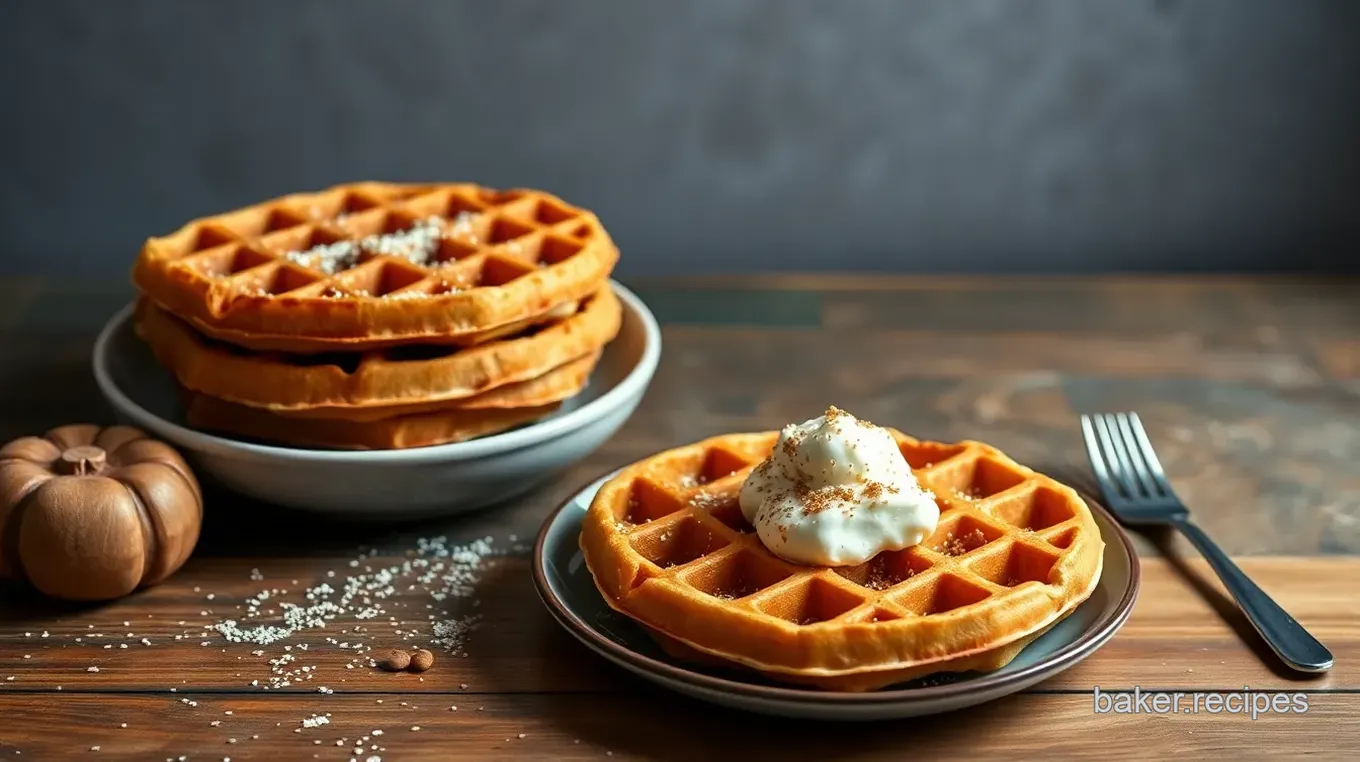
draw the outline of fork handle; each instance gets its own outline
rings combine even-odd
[[[1333,655],[1244,573],[1203,530],[1186,518],[1180,518],[1173,521],[1176,527],[1199,549],[1260,635],[1281,659],[1295,670],[1306,672],[1325,672],[1333,666]]]

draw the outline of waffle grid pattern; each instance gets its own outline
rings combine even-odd
[[[619,523],[634,550],[647,561],[640,578],[664,576],[762,615],[801,626],[831,621],[868,622],[939,614],[980,601],[1020,584],[1048,584],[1048,575],[1081,526],[1064,496],[1046,485],[1034,484],[1012,464],[963,446],[899,442],[919,481],[936,492],[942,515],[936,532],[921,545],[879,555],[863,565],[811,572],[782,562],[766,550],[742,514],[735,493],[757,460],[748,460],[749,455],[718,447],[709,451],[697,475],[671,485],[643,475],[633,482],[627,513]]]
[[[208,279],[225,281],[236,290],[258,296],[290,296],[296,298],[405,298],[446,293],[482,285],[501,286],[537,268],[568,260],[587,245],[591,229],[582,212],[555,200],[526,192],[498,192],[467,186],[422,191],[418,188],[368,188],[340,189],[270,205],[263,205],[209,219],[167,240],[163,250],[178,268],[187,268]],[[349,266],[325,267],[323,254],[313,254],[314,265],[298,254],[318,247],[409,230],[432,216],[454,221],[435,243],[426,267],[399,254],[363,250]]]
[[[1102,542],[1088,508],[1073,490],[1015,463],[992,447],[974,441],[949,444],[922,442],[893,431],[903,455],[922,485],[934,492],[942,514],[936,531],[920,546],[879,554],[862,566],[818,568],[790,564],[769,553],[741,514],[737,495],[749,471],[768,454],[778,435],[774,433],[720,437],[644,460],[603,487],[587,517],[581,542],[593,575],[611,605],[656,630],[701,649],[767,671],[807,676],[908,669],[994,649],[1035,633],[1075,607],[1094,588]]]
[[[474,185],[406,185],[363,183],[285,197],[189,223],[171,235],[146,241],[133,278],[153,299],[210,333],[250,348],[324,352],[326,342],[385,342],[449,340],[528,318],[597,290],[617,260],[617,251],[594,215],[539,190],[493,190]],[[278,339],[269,346],[252,344],[270,337],[295,337],[293,344]],[[326,313],[306,320],[307,308]],[[355,309],[325,311],[339,303]]]

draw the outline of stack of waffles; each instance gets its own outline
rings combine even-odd
[[[584,519],[580,542],[588,569],[609,606],[635,620],[673,656],[706,664],[754,670],[778,681],[837,691],[868,691],[940,673],[996,670],[1008,664],[1024,647],[1067,616],[1094,592],[1102,569],[1104,543],[1087,504],[1074,490],[1011,460],[1001,451],[980,442],[943,443],[922,441],[891,431],[918,481],[933,492],[942,511],[936,531],[920,545],[881,553],[859,566],[833,568],[796,565],[772,555],[745,519],[737,499],[742,485],[754,467],[770,455],[780,433],[729,434],[661,453],[629,466],[601,486]]]
[[[282,197],[240,210],[193,221],[172,234],[146,241],[132,275],[141,295],[136,306],[136,330],[180,384],[188,423],[197,428],[289,445],[341,449],[396,449],[448,443],[496,433],[545,417],[583,389],[604,348],[618,333],[622,310],[608,282],[619,252],[595,215],[541,191],[497,191],[473,185],[410,185],[363,183]]]

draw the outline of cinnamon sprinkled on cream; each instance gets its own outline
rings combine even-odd
[[[920,487],[891,434],[832,406],[823,415],[784,429],[769,458],[754,468],[741,490],[740,503],[743,514],[755,528],[762,542],[775,554],[792,562],[824,566],[844,566],[862,563],[882,550],[903,548],[923,541],[934,529],[940,512],[931,494]]]

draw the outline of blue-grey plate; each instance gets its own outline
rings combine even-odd
[[[1086,498],[1105,541],[1103,571],[1096,589],[1074,612],[1028,646],[1006,667],[991,673],[936,677],[868,693],[841,693],[782,686],[750,673],[710,669],[681,662],[667,655],[638,625],[609,607],[594,584],[578,546],[582,517],[600,487],[613,473],[594,481],[553,512],[542,526],[534,551],[535,586],[551,614],[567,631],[596,653],[637,675],[684,694],[727,707],[786,717],[833,720],[873,720],[927,715],[979,704],[1022,690],[1075,665],[1112,638],[1131,613],[1139,586],[1139,564],[1130,540],[1106,510],[1090,498]]]

